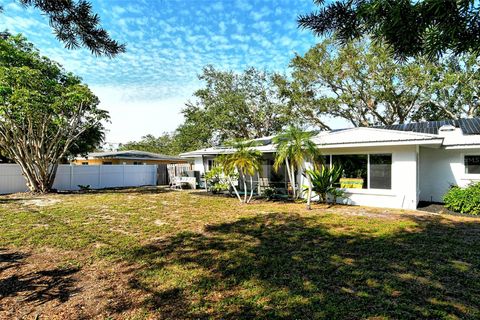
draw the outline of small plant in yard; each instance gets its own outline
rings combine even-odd
[[[480,215],[480,182],[467,186],[466,188],[462,188],[457,186],[452,186],[450,190],[445,194],[443,199],[445,203],[445,207],[450,210],[461,213],[465,214]]]
[[[89,185],[78,185],[78,186],[81,191],[87,191],[91,190],[91,186]]]
[[[335,184],[339,179],[343,173],[343,169],[339,166],[335,167],[336,166],[329,167],[323,166],[319,169],[306,170],[303,176],[309,177],[312,185],[312,189],[319,197],[321,202],[327,203],[329,194],[333,197],[333,203],[336,203],[336,198],[344,196],[344,192],[336,188]]]
[[[265,198],[269,200],[272,200],[275,196],[277,193],[277,189],[275,187],[271,186],[267,187],[263,190],[262,195]]]
[[[230,187],[229,183],[229,177],[227,177],[222,166],[217,165],[210,170],[210,171],[205,174],[205,178],[207,185],[208,190],[215,194],[224,191],[228,191]],[[235,178],[233,175],[231,178]]]

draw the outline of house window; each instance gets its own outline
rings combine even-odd
[[[340,179],[340,187],[345,188],[358,188],[367,189],[368,185],[367,181],[368,175],[368,155],[364,154],[360,155],[332,155],[332,162],[334,166],[341,166],[343,170],[343,175]]]
[[[207,159],[207,171],[209,171],[213,169],[214,165],[214,161],[213,159],[209,159],[208,161]]]
[[[371,154],[369,163],[370,167],[370,172],[369,176],[370,180],[370,184],[369,187],[373,189],[391,189],[391,172],[392,158],[391,154]]]
[[[102,164],[105,165],[111,165],[114,164],[110,161],[103,161]]]
[[[342,178],[337,182],[341,188],[356,189],[354,188],[368,189],[391,189],[392,185],[392,154],[358,154],[356,155],[333,155],[331,158],[332,163],[336,166],[341,166],[343,170]],[[324,156],[324,165],[329,166],[330,164],[330,156]]]
[[[465,171],[466,174],[480,174],[480,155],[465,155],[464,159]]]
[[[142,165],[145,163],[141,162],[134,161],[133,164],[134,165]]]
[[[88,162],[83,162],[80,164],[84,165],[88,165]]]
[[[330,167],[330,155],[322,155],[317,159],[321,166],[324,166],[328,168]]]

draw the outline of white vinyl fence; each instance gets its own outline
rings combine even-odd
[[[91,189],[96,189],[120,187],[129,187],[149,185],[156,185],[157,179],[157,165],[151,165],[59,165],[58,168],[53,188],[59,190],[79,190],[79,185],[89,185]],[[0,194],[3,194],[27,191],[26,181],[22,174],[19,166],[15,164],[0,164]]]

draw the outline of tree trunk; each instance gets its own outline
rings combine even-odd
[[[286,158],[285,161],[286,166],[287,170],[287,174],[292,188],[292,195],[295,200],[295,182],[294,177],[291,172],[292,168],[291,169],[290,164],[288,158]],[[288,194],[288,189],[287,192]]]
[[[311,210],[311,204],[312,188],[311,180],[309,175],[307,174],[306,174],[308,182],[308,186],[307,203],[307,210]]]
[[[243,181],[244,189],[244,198],[243,203],[247,203],[247,186],[245,174],[244,174],[242,170],[241,172],[241,176]]]
[[[229,177],[228,176],[228,180],[230,184],[234,190],[235,193],[241,204],[242,200],[239,194],[237,189],[234,184],[231,178]]]
[[[250,176],[250,182],[251,188],[250,195],[248,199],[247,203],[251,203],[250,202],[253,196],[253,192],[254,188],[253,187],[253,176]]]

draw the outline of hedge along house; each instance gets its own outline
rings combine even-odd
[[[338,201],[350,204],[393,208],[416,209],[418,201],[440,202],[451,185],[465,186],[472,182],[480,181],[480,118],[413,123],[380,127],[362,127],[321,132],[313,138],[323,156],[326,165],[341,164],[344,170],[344,177],[341,183],[348,197]],[[208,148],[180,154],[182,157],[194,160],[194,170],[205,172],[212,168],[214,159],[218,154],[234,152],[227,148]],[[255,147],[264,153],[265,162],[260,176],[268,178],[275,151],[275,145],[271,143],[271,137],[258,140],[265,142],[263,146]],[[300,172],[296,178],[302,186],[306,184]]]

